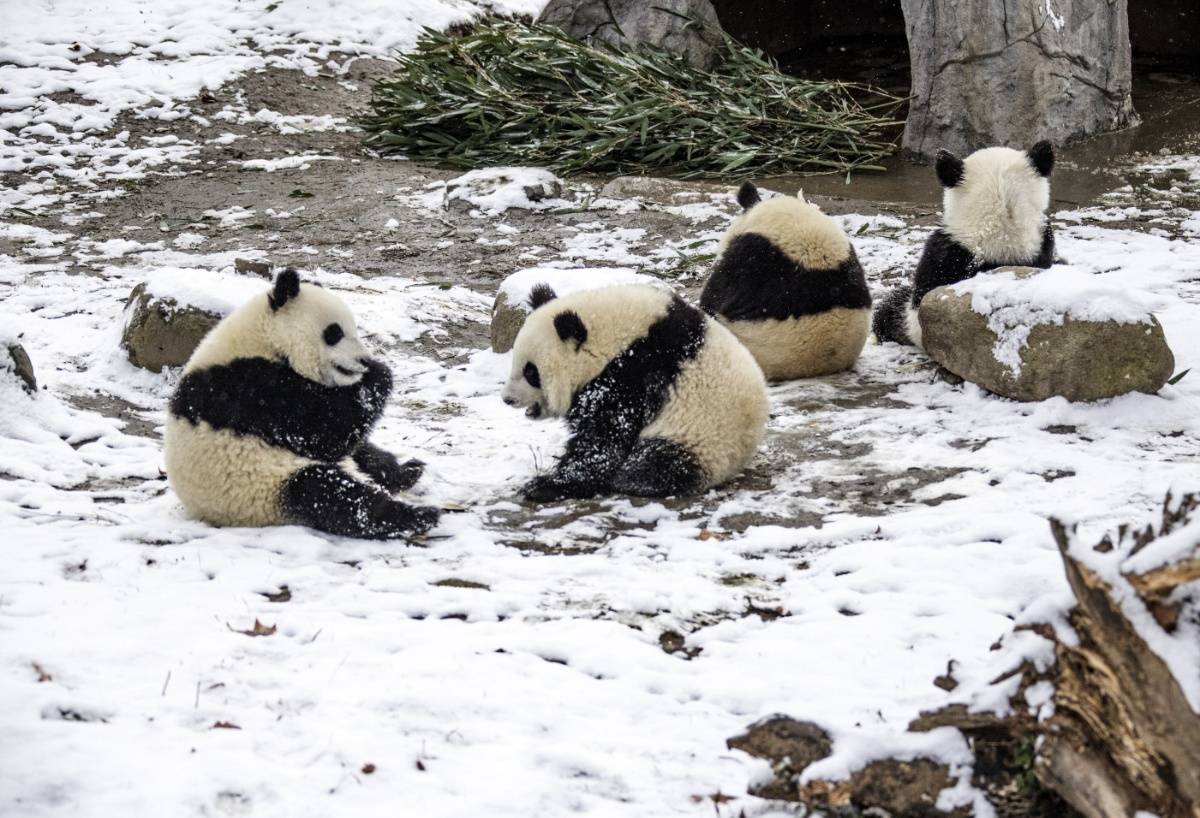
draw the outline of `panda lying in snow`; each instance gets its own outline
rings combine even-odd
[[[779,381],[819,376],[843,371],[854,365],[869,335],[871,298],[864,271],[842,227],[799,194],[795,197],[778,196],[762,202],[756,186],[746,181],[739,190],[737,200],[743,208],[722,239],[716,262],[701,296],[701,307],[728,327],[753,355],[768,380]]]
[[[664,496],[697,492],[732,478],[751,460],[763,436],[769,408],[763,375],[751,355],[728,330],[676,296],[653,287],[633,285],[607,287],[557,298],[547,285],[538,285],[531,296],[532,311],[514,342],[512,372],[501,396],[508,405],[526,407],[528,416],[565,416],[571,433],[565,452],[554,469],[533,479],[523,491],[533,501],[588,497],[610,491],[645,496]]]
[[[883,297],[874,316],[872,328],[878,340],[921,346],[921,330],[917,317],[920,302],[930,290],[971,278],[978,273],[1009,265],[1049,268],[1054,262],[1054,235],[1046,215],[1050,197],[1049,179],[1055,162],[1052,144],[1042,140],[1025,153],[1005,147],[993,147],[976,151],[963,160],[944,150],[937,152],[936,171],[944,190],[942,225],[929,236],[910,285],[899,286]]]
[[[369,357],[358,338],[353,316],[341,300],[316,285],[302,283],[290,268],[279,274],[270,293],[255,298],[226,317],[205,338],[189,360],[169,406],[164,453],[170,483],[191,516],[214,525],[263,526],[293,523],[344,536],[386,539],[428,529],[438,520],[438,509],[406,505],[389,494],[412,487],[422,472],[420,460],[400,461],[366,441],[393,386],[388,367]]]

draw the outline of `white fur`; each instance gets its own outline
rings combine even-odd
[[[780,196],[762,201],[736,217],[721,240],[718,250],[718,259],[733,238],[744,233],[755,233],[763,236],[793,260],[809,269],[822,270],[835,268],[848,257],[850,244],[839,224],[821,212],[820,208],[804,200],[801,192],[795,197]]]
[[[1005,147],[991,147],[974,152],[963,161],[964,175],[959,185],[944,190],[943,224],[949,234],[978,257],[996,263],[1019,263],[1037,255],[1041,248],[1050,196],[1049,180],[1035,171],[1026,153]]]
[[[192,517],[216,525],[264,526],[282,524],[279,492],[285,481],[298,470],[315,462],[255,438],[215,429],[203,421],[197,425],[168,413],[165,438],[165,458],[170,484]],[[301,284],[299,295],[272,311],[266,294],[253,298],[221,321],[205,338],[184,367],[184,373],[228,363],[238,358],[261,357],[273,360],[286,359],[297,373],[331,387],[355,384],[365,370],[359,360],[367,355],[359,339],[352,314],[339,298],[315,285]],[[322,338],[325,328],[336,321],[346,334],[338,344],[329,347]]]
[[[916,347],[923,350],[922,335],[922,328],[918,318],[919,314],[919,310],[908,303],[905,308],[906,312],[904,317],[906,330],[910,340]]]
[[[240,357],[260,357],[275,361],[286,357],[293,370],[305,377],[328,386],[348,386],[360,380],[365,369],[359,360],[368,355],[359,338],[352,313],[340,298],[317,285],[300,284],[300,293],[277,310],[272,309],[266,294],[250,300],[221,321],[204,339],[185,366],[185,374],[195,369],[222,365]],[[339,323],[345,335],[337,345],[329,346],[323,341],[323,332],[330,323]]]
[[[502,394],[507,401],[518,406],[539,405],[546,415],[565,416],[576,391],[599,375],[612,359],[644,335],[652,324],[666,314],[672,295],[656,288],[632,285],[580,292],[550,301],[529,316],[514,342],[512,372]],[[682,444],[697,458],[711,487],[736,475],[752,458],[762,440],[769,408],[763,375],[750,354],[727,329],[706,316],[706,343],[695,358],[685,363],[662,410],[640,434],[640,438],[660,437]],[[574,341],[561,341],[553,324],[555,316],[569,310],[577,313],[588,330],[587,340],[577,352]],[[532,361],[540,371],[541,389],[532,388],[524,378],[525,363]]]

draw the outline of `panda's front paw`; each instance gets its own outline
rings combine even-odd
[[[404,506],[404,510],[395,522],[400,529],[409,534],[421,534],[433,528],[437,523],[440,517],[440,510],[434,507],[420,506]]]
[[[584,499],[594,495],[595,491],[587,487],[561,481],[552,473],[547,473],[536,477],[525,485],[522,491],[523,496],[527,501],[542,503],[571,498],[576,499]]]
[[[398,465],[393,477],[391,491],[403,491],[412,487],[421,478],[426,463],[418,459],[412,458]]]

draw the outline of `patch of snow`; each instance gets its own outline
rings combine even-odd
[[[474,170],[445,182],[445,202],[463,201],[477,208],[485,214],[497,214],[509,209],[539,210],[565,206],[569,203],[559,198],[564,183],[551,172],[543,168],[519,167],[499,167]]]
[[[311,154],[307,155],[290,156],[274,159],[257,159],[234,162],[247,170],[262,170],[268,172],[290,169],[299,169],[304,170],[309,168],[311,163],[315,161],[342,161],[341,157]]]
[[[988,317],[988,327],[998,336],[993,350],[996,360],[1008,366],[1014,374],[1019,374],[1022,366],[1021,351],[1026,347],[1029,334],[1035,326],[1047,324],[1062,325],[1065,319],[1100,322],[1109,321],[1126,324],[1152,322],[1152,312],[1128,288],[1108,285],[1089,272],[1060,264],[1046,270],[1020,277],[1011,270],[987,272],[951,286],[951,290],[958,294],[971,296],[971,305],[974,312]]]
[[[662,280],[639,273],[629,268],[574,268],[534,267],[521,270],[508,276],[499,286],[498,292],[509,305],[522,307],[528,310],[528,299],[534,287],[539,284],[547,284],[561,297],[577,292],[624,284],[642,284],[659,287],[666,287]]]

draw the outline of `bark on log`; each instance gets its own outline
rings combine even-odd
[[[1200,818],[1200,714],[1193,710],[1171,668],[1153,651],[1121,605],[1112,587],[1082,560],[1070,555],[1075,533],[1052,520],[1054,536],[1062,553],[1068,579],[1078,603],[1071,620],[1079,639],[1075,646],[1059,641],[1054,716],[1043,730],[1045,737],[1036,768],[1039,779],[1058,792],[1088,818],[1124,818],[1142,809],[1166,818]],[[1196,617],[1200,608],[1200,529],[1197,525],[1190,552],[1143,573],[1121,573],[1167,633],[1177,628],[1180,617]],[[1097,549],[1131,555],[1186,524],[1200,503],[1200,497],[1189,495],[1176,507],[1168,499],[1160,532],[1146,530],[1133,534],[1123,529],[1115,543],[1106,539]]]
[[[1127,0],[901,0],[908,34],[913,97],[902,144],[904,151],[917,156],[930,156],[943,147],[960,154],[982,147],[999,144],[1023,148],[1042,138],[1056,143],[1137,124],[1131,97],[1131,71]]]

